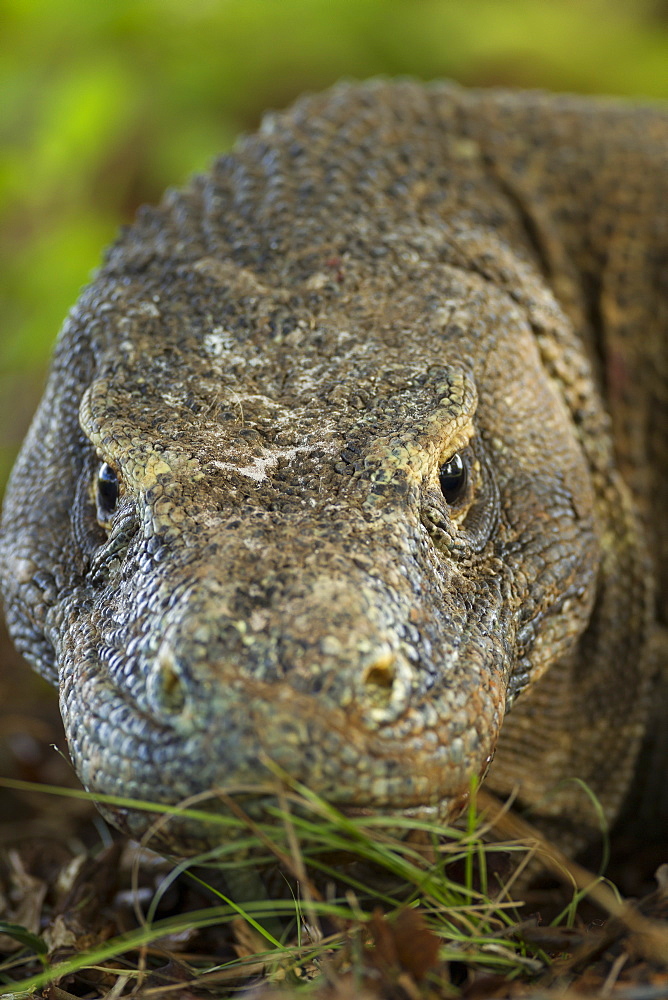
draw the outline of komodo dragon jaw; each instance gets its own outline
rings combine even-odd
[[[492,759],[507,707],[518,701],[501,734],[502,757],[491,770],[501,788],[523,778],[527,745],[540,747],[529,770],[525,800],[542,803],[550,786],[575,775],[589,779],[612,817],[626,788],[643,726],[648,575],[629,497],[614,468],[610,430],[584,350],[547,285],[516,207],[448,116],[461,92],[399,84],[335,90],[267,123],[263,131],[125,232],[62,329],[45,395],[9,483],[0,536],[0,571],[9,625],[16,643],[39,670],[58,683],[70,754],[87,789],[173,805],[194,794],[221,789],[267,783],[273,764],[345,809],[452,818]],[[220,838],[215,829],[179,820],[163,828],[161,845],[176,852],[195,850]],[[106,807],[114,822],[137,837],[151,824],[146,813]],[[628,616],[624,645],[609,657],[610,622]],[[360,154],[360,137],[370,135],[371,151]],[[244,805],[262,815],[262,797]],[[610,771],[622,777],[609,791]]]

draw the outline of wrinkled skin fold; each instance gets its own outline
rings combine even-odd
[[[596,822],[586,796],[558,787],[568,777],[588,780],[612,820],[628,787],[643,734],[652,674],[646,651],[658,602],[645,540],[652,517],[652,488],[633,490],[638,437],[624,438],[626,389],[616,397],[602,374],[622,307],[595,315],[589,305],[594,255],[579,230],[595,233],[593,200],[583,188],[569,219],[562,209],[575,182],[558,158],[596,122],[602,137],[587,153],[594,165],[622,128],[636,128],[633,111],[564,99],[481,94],[405,83],[337,89],[274,118],[183,192],[171,193],[123,234],[61,331],[46,392],[8,488],[0,538],[0,570],[9,625],[18,646],[41,672],[58,683],[70,754],[86,788],[171,805],[210,789],[260,785],[272,777],[272,764],[345,810],[452,819],[463,807],[472,782],[487,775],[500,792],[512,790],[570,845],[583,844]],[[216,829],[179,819],[163,827],[161,846],[182,853],[215,843]],[[152,816],[107,805],[109,818],[136,837],[145,832]],[[250,797],[245,806],[263,816],[263,799]],[[655,111],[654,128],[668,135],[664,115]],[[626,234],[621,211],[617,246]]]

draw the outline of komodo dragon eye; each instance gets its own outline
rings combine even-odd
[[[97,516],[98,522],[102,525],[106,525],[115,511],[119,495],[119,481],[116,471],[106,462],[101,464],[97,476],[97,487],[96,494]]]
[[[446,502],[450,505],[454,504],[463,497],[466,491],[468,482],[468,468],[460,453],[455,453],[441,467],[439,471],[439,480],[441,489]]]

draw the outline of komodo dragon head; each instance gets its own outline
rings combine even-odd
[[[9,625],[18,646],[41,672],[58,683],[70,754],[87,789],[172,804],[201,791],[257,786],[280,768],[344,810],[450,818],[460,810],[473,780],[486,774],[506,712],[523,688],[572,647],[584,629],[594,601],[598,551],[591,468],[575,424],[591,410],[586,368],[564,318],[525,252],[516,251],[465,213],[455,171],[445,200],[424,208],[431,180],[416,145],[411,182],[401,197],[382,194],[401,165],[391,145],[376,148],[373,175],[353,142],[355,91],[335,142],[297,142],[297,118],[320,128],[317,108],[275,120],[158,209],[145,210],[121,238],[63,326],[45,395],[13,474],[4,509],[0,564]],[[162,832],[167,846],[184,852],[220,836],[206,827],[179,820]],[[152,819],[139,811],[105,807],[116,824],[139,836]],[[245,807],[262,809],[259,795]]]

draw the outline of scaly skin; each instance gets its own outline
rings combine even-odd
[[[661,445],[666,295],[660,278],[666,247],[668,117],[664,111],[565,98],[382,83],[336,89],[275,117],[183,192],[170,193],[122,235],[63,327],[44,398],[7,489],[0,540],[0,570],[9,626],[21,651],[58,685],[70,752],[86,788],[172,804],[198,792],[266,783],[273,762],[345,810],[453,818],[499,748],[489,779],[501,792],[514,788],[548,828],[574,846],[586,841],[597,821],[585,793],[562,779],[583,777],[613,819],[631,782],[654,676],[647,646],[665,603],[659,574],[645,553],[649,541],[660,565],[667,533],[658,513],[666,481]],[[164,827],[161,846],[184,853],[215,841],[216,829],[180,819]],[[105,808],[114,823],[138,837],[153,818],[138,811]],[[244,805],[260,817],[266,800],[258,794]]]

